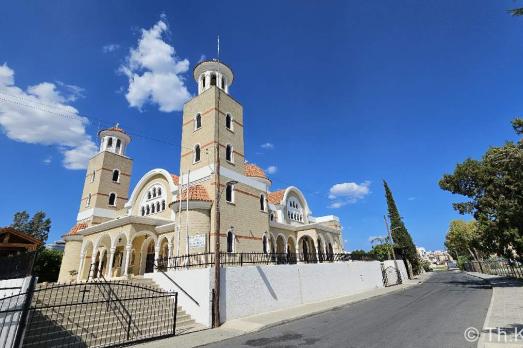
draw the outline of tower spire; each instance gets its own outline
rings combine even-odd
[[[220,58],[220,39],[218,34],[217,36],[217,59],[219,62]]]

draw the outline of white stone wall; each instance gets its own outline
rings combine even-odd
[[[304,304],[342,296],[346,296],[383,287],[380,262],[362,262],[357,261],[345,263],[283,265],[276,265],[241,267],[226,267],[221,270],[221,293],[220,302],[221,320],[225,321],[256,314],[278,310]]]
[[[181,270],[164,272],[148,273],[143,276],[152,279],[164,290],[178,292],[178,304],[197,322],[211,328],[211,313],[212,303],[211,305],[213,280],[211,268],[201,268],[203,269]],[[179,287],[171,281],[174,280]],[[190,297],[185,294],[182,288]]]
[[[403,260],[397,260],[398,268],[399,268],[402,281],[408,280],[408,274],[405,267],[405,264]],[[389,283],[397,283],[397,273],[395,272],[388,272],[388,277],[390,278],[392,273],[392,279],[389,279]],[[395,268],[394,260],[387,260],[383,262],[385,268],[390,267]]]
[[[25,296],[19,296],[8,298],[10,296],[25,293],[30,283],[31,277],[27,277],[25,278],[20,278],[4,280],[0,280],[0,310],[17,309],[21,309],[25,300]],[[0,322],[3,326],[0,326],[0,347],[4,347],[8,348],[13,347],[19,325],[20,319],[22,312],[18,311],[19,312],[4,313],[0,315]],[[6,289],[8,288],[17,288],[15,289]]]

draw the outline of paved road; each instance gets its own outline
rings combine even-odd
[[[398,292],[342,307],[323,313],[270,328],[251,334],[240,336],[207,346],[208,347],[295,347],[299,346],[324,347],[360,347],[364,348],[375,347],[398,348],[411,347],[416,348],[429,347],[476,347],[476,343],[468,343],[464,338],[464,330],[469,327],[481,328],[483,324],[489,304],[492,291],[490,287],[477,278],[458,272],[442,272],[435,274],[423,284]]]

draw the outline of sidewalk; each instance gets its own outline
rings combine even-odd
[[[204,345],[266,328],[313,315],[364,300],[402,290],[419,284],[428,279],[433,273],[427,273],[413,280],[408,280],[402,285],[378,289],[350,296],[336,298],[320,302],[307,304],[295,307],[228,321],[218,328],[204,330],[161,340],[153,341],[137,345],[135,346],[140,348],[185,347],[192,347]]]
[[[502,348],[523,347],[523,282],[505,277],[490,275],[474,272],[466,272],[469,274],[487,281],[492,285],[492,295],[490,304],[478,343],[478,348]]]

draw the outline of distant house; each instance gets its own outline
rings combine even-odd
[[[37,247],[41,244],[41,241],[28,234],[15,229],[11,227],[0,228],[0,257],[18,255],[23,253],[36,251]]]

